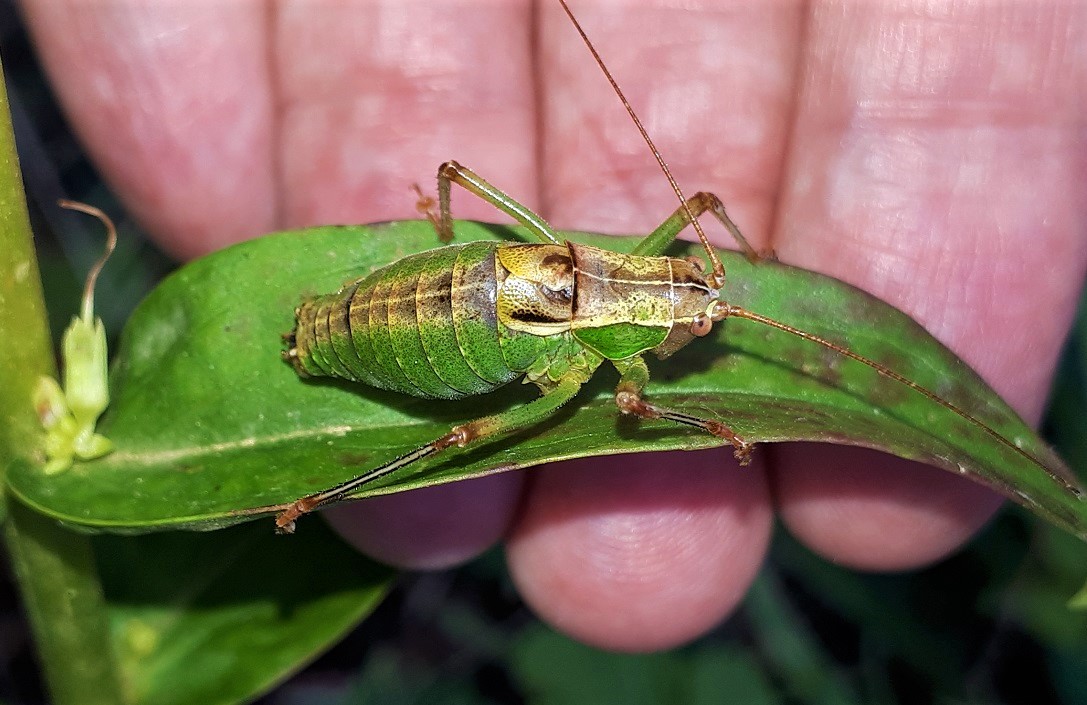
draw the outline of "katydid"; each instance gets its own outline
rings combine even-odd
[[[708,210],[727,229],[748,259],[759,259],[715,195],[701,192],[687,199],[628,101],[564,0],[559,1],[645,141],[677,197],[680,207],[627,255],[563,240],[544,220],[469,169],[451,160],[438,168],[438,213],[422,194],[419,201],[443,243],[452,240],[451,189],[454,184],[474,193],[527,228],[540,242],[536,244],[481,242],[445,246],[401,259],[331,293],[306,299],[296,310],[296,323],[285,355],[301,376],[332,376],[417,397],[454,400],[487,393],[522,376],[539,387],[542,395],[529,403],[452,428],[450,432],[398,458],[333,487],[299,498],[276,515],[279,532],[291,533],[299,517],[329,503],[347,499],[367,483],[444,450],[540,423],[570,401],[606,359],[620,374],[614,397],[620,413],[648,419],[662,419],[698,428],[731,444],[741,465],[749,462],[753,445],[721,421],[660,407],[643,398],[651,376],[643,356],[650,351],[663,360],[728,318],[745,319],[801,338],[868,367],[967,420],[1078,494],[1079,490],[978,418],[886,366],[808,332],[719,299],[726,272],[697,220]],[[686,226],[692,225],[709,259],[708,270],[698,258],[678,259],[662,255]]]

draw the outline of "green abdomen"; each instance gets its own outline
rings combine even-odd
[[[405,257],[331,294],[305,300],[297,309],[290,356],[297,370],[305,375],[338,377],[418,397],[454,399],[485,393],[516,378],[520,374],[506,365],[499,340],[495,301],[497,287],[495,260],[496,242],[478,242],[445,247]]]

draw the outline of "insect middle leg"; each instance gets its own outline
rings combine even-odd
[[[613,362],[622,375],[615,394],[616,404],[623,413],[649,419],[663,419],[698,428],[727,441],[733,446],[735,456],[741,465],[749,465],[754,444],[744,439],[725,424],[716,420],[704,419],[664,408],[644,401],[642,394],[649,380],[649,371],[645,362],[640,356]]]
[[[454,446],[463,448],[470,442],[532,425],[548,417],[576,395],[582,383],[572,379],[558,381],[555,387],[533,401],[492,416],[485,417],[454,427],[449,433],[394,460],[328,489],[300,498],[278,513],[276,517],[277,533],[293,533],[297,519],[324,505],[343,500],[364,485],[399,469]]]
[[[633,250],[631,254],[647,256],[660,256],[676,238],[679,233],[691,223],[687,214],[688,208],[693,217],[697,218],[707,211],[711,212],[726,228],[748,260],[754,263],[761,259],[772,258],[772,254],[763,254],[755,250],[748,242],[739,229],[727,214],[723,202],[714,194],[707,192],[698,192],[691,197],[649,235]]]

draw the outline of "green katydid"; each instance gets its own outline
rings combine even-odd
[[[335,293],[306,299],[298,308],[286,356],[301,375],[337,377],[422,398],[460,399],[490,391],[523,376],[538,386],[543,395],[527,404],[454,427],[450,432],[402,456],[330,488],[306,496],[281,509],[276,520],[278,530],[290,533],[299,517],[326,504],[349,498],[366,484],[446,449],[540,423],[573,398],[605,359],[621,374],[614,398],[620,412],[642,418],[663,419],[697,428],[730,442],[741,464],[748,461],[753,445],[723,422],[661,407],[642,398],[650,377],[643,355],[650,351],[663,359],[710,331],[714,323],[729,318],[745,319],[796,336],[868,367],[951,411],[1035,465],[1078,497],[1080,489],[975,416],[886,366],[821,337],[719,299],[726,272],[697,220],[708,210],[725,226],[750,261],[759,259],[715,195],[702,192],[687,200],[642,124],[564,0],[559,0],[649,147],[679,200],[680,207],[628,255],[564,241],[544,220],[464,166],[449,161],[438,170],[438,214],[433,213],[427,198],[421,202],[443,243],[453,238],[450,191],[454,183],[486,200],[524,226],[541,244],[472,243],[448,246],[404,258],[348,284]],[[664,251],[688,224],[694,228],[711,264],[708,273],[699,260],[663,257]]]

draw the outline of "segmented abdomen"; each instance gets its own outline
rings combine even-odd
[[[296,326],[290,337],[289,358],[302,375],[339,377],[419,397],[455,399],[487,392],[519,376],[505,364],[499,341],[495,307],[496,285],[495,253],[497,242],[478,242],[445,247],[406,257],[345,286],[338,293],[306,299],[296,310]]]

